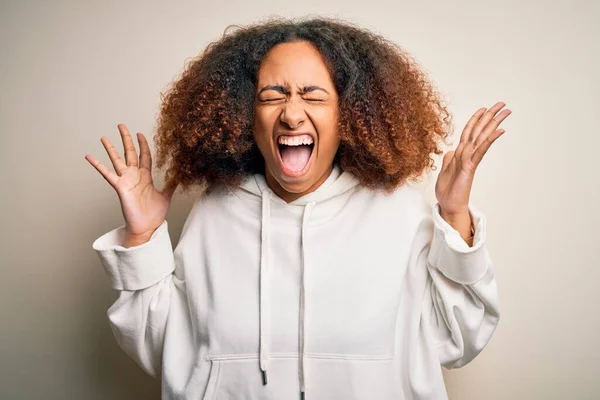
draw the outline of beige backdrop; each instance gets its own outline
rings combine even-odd
[[[492,146],[477,172],[472,199],[488,219],[488,247],[496,267],[501,300],[501,322],[487,348],[468,366],[444,373],[451,399],[600,399],[598,332],[600,328],[600,264],[598,257],[600,186],[595,159],[599,146],[600,1],[388,1],[277,1],[116,2],[63,1],[3,1],[0,10],[0,167],[2,211],[1,266],[0,399],[159,399],[159,383],[147,376],[117,347],[105,314],[115,298],[91,244],[98,236],[124,223],[116,193],[84,157],[88,153],[111,165],[99,139],[104,135],[120,146],[118,122],[152,137],[159,104],[159,94],[180,72],[185,60],[198,54],[210,41],[219,38],[228,24],[248,24],[270,15],[293,16],[316,14],[345,18],[383,34],[405,47],[416,57],[445,94],[455,120],[455,143],[469,116],[480,107],[504,100],[513,113],[502,125],[508,131]],[[176,196],[168,217],[171,238],[175,246],[194,198]],[[433,204],[436,175],[420,185]]]

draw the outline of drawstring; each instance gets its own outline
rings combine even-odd
[[[301,280],[300,303],[300,332],[299,339],[300,343],[299,372],[301,400],[304,400],[305,396],[305,384],[306,380],[305,369],[305,300],[305,287],[306,255],[305,251],[306,243],[306,222],[315,203],[311,202],[306,205],[304,211],[302,222],[301,239],[301,255],[302,259],[301,268]]]
[[[267,367],[269,362],[268,347],[269,316],[268,312],[269,298],[269,291],[267,287],[268,281],[268,258],[270,225],[269,227],[270,215],[270,197],[269,190],[264,189],[262,193],[261,249],[259,295],[259,341],[260,349],[259,358],[260,368],[262,373],[263,385],[267,385]],[[310,213],[315,203],[311,202],[305,206],[302,220],[301,235],[301,256],[302,260],[301,267],[300,308],[299,335],[300,354],[299,357],[299,375],[301,399],[305,400],[305,383],[306,379],[305,370],[305,284],[305,273],[306,255],[305,251],[306,239],[306,223],[309,219]]]
[[[268,347],[267,349],[268,338],[266,338],[268,329],[268,306],[269,302],[268,295],[269,291],[266,287],[267,282],[268,262],[269,238],[270,201],[269,190],[262,190],[262,212],[261,235],[261,249],[260,272],[259,297],[260,304],[259,311],[260,353],[259,358],[260,368],[262,372],[263,385],[267,385],[267,365],[269,360],[268,355]]]

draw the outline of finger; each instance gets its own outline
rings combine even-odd
[[[456,151],[449,151],[444,155],[443,160],[442,169],[445,169],[451,161],[455,152]]]
[[[500,129],[491,134],[486,136],[482,143],[476,148],[471,157],[471,161],[476,165],[480,163],[483,157],[493,142],[505,132],[505,129]]]
[[[140,159],[139,163],[141,168],[145,168],[151,171],[152,167],[152,163],[151,152],[147,141],[144,135],[140,131],[137,135],[138,142],[140,150]]]
[[[102,136],[101,142],[106,150],[113,166],[118,176],[121,176],[123,172],[127,167],[126,163],[121,158],[116,148],[112,144],[108,138]]]
[[[469,143],[468,140],[475,125],[481,116],[486,110],[485,106],[477,110],[468,121],[463,130],[461,134],[460,142],[456,149],[455,154],[458,160],[462,159],[463,153],[465,146]]]
[[[513,112],[509,109],[504,109],[501,113],[497,115],[488,123],[483,131],[479,136],[475,142],[475,147],[478,147],[480,143],[484,141],[486,136],[493,132],[495,132],[502,121]]]
[[[86,155],[86,159],[91,165],[95,167],[97,171],[101,174],[112,187],[116,189],[116,187],[119,177],[91,155]]]
[[[496,114],[499,110],[503,108],[506,104],[502,102],[498,102],[487,111],[477,122],[470,133],[469,137],[467,140],[471,142],[475,142],[483,129],[488,123]]]
[[[125,152],[125,158],[127,166],[138,166],[138,156],[132,139],[128,129],[124,124],[119,124],[118,128],[121,135]]]
[[[486,108],[480,108],[480,109],[476,111],[468,121],[463,130],[461,134],[460,143],[467,141],[470,135],[472,130],[477,122],[486,110]]]

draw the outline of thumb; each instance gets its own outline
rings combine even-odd
[[[442,169],[445,169],[452,159],[454,155],[455,151],[453,149],[452,151],[448,151],[444,156],[443,158],[443,162]]]
[[[162,192],[164,196],[168,198],[169,202],[171,200],[174,193],[179,184],[179,183],[175,177],[173,177],[168,181],[166,182],[165,187],[164,187]]]

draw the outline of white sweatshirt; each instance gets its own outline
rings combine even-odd
[[[315,191],[288,204],[269,189],[263,175],[251,175],[234,191],[219,189],[196,200],[183,228],[178,244],[173,252],[166,220],[146,243],[124,249],[124,225],[96,239],[93,244],[112,286],[120,295],[107,312],[110,325],[121,348],[152,376],[162,379],[162,399],[240,399],[297,400],[304,396],[308,400],[335,400],[442,399],[447,397],[440,364],[448,368],[462,367],[479,354],[489,341],[499,322],[499,298],[492,264],[485,245],[485,216],[468,204],[475,228],[474,244],[471,248],[439,214],[439,203],[432,207],[415,187],[407,183],[389,195],[363,187],[356,178],[336,165],[328,179]]]

